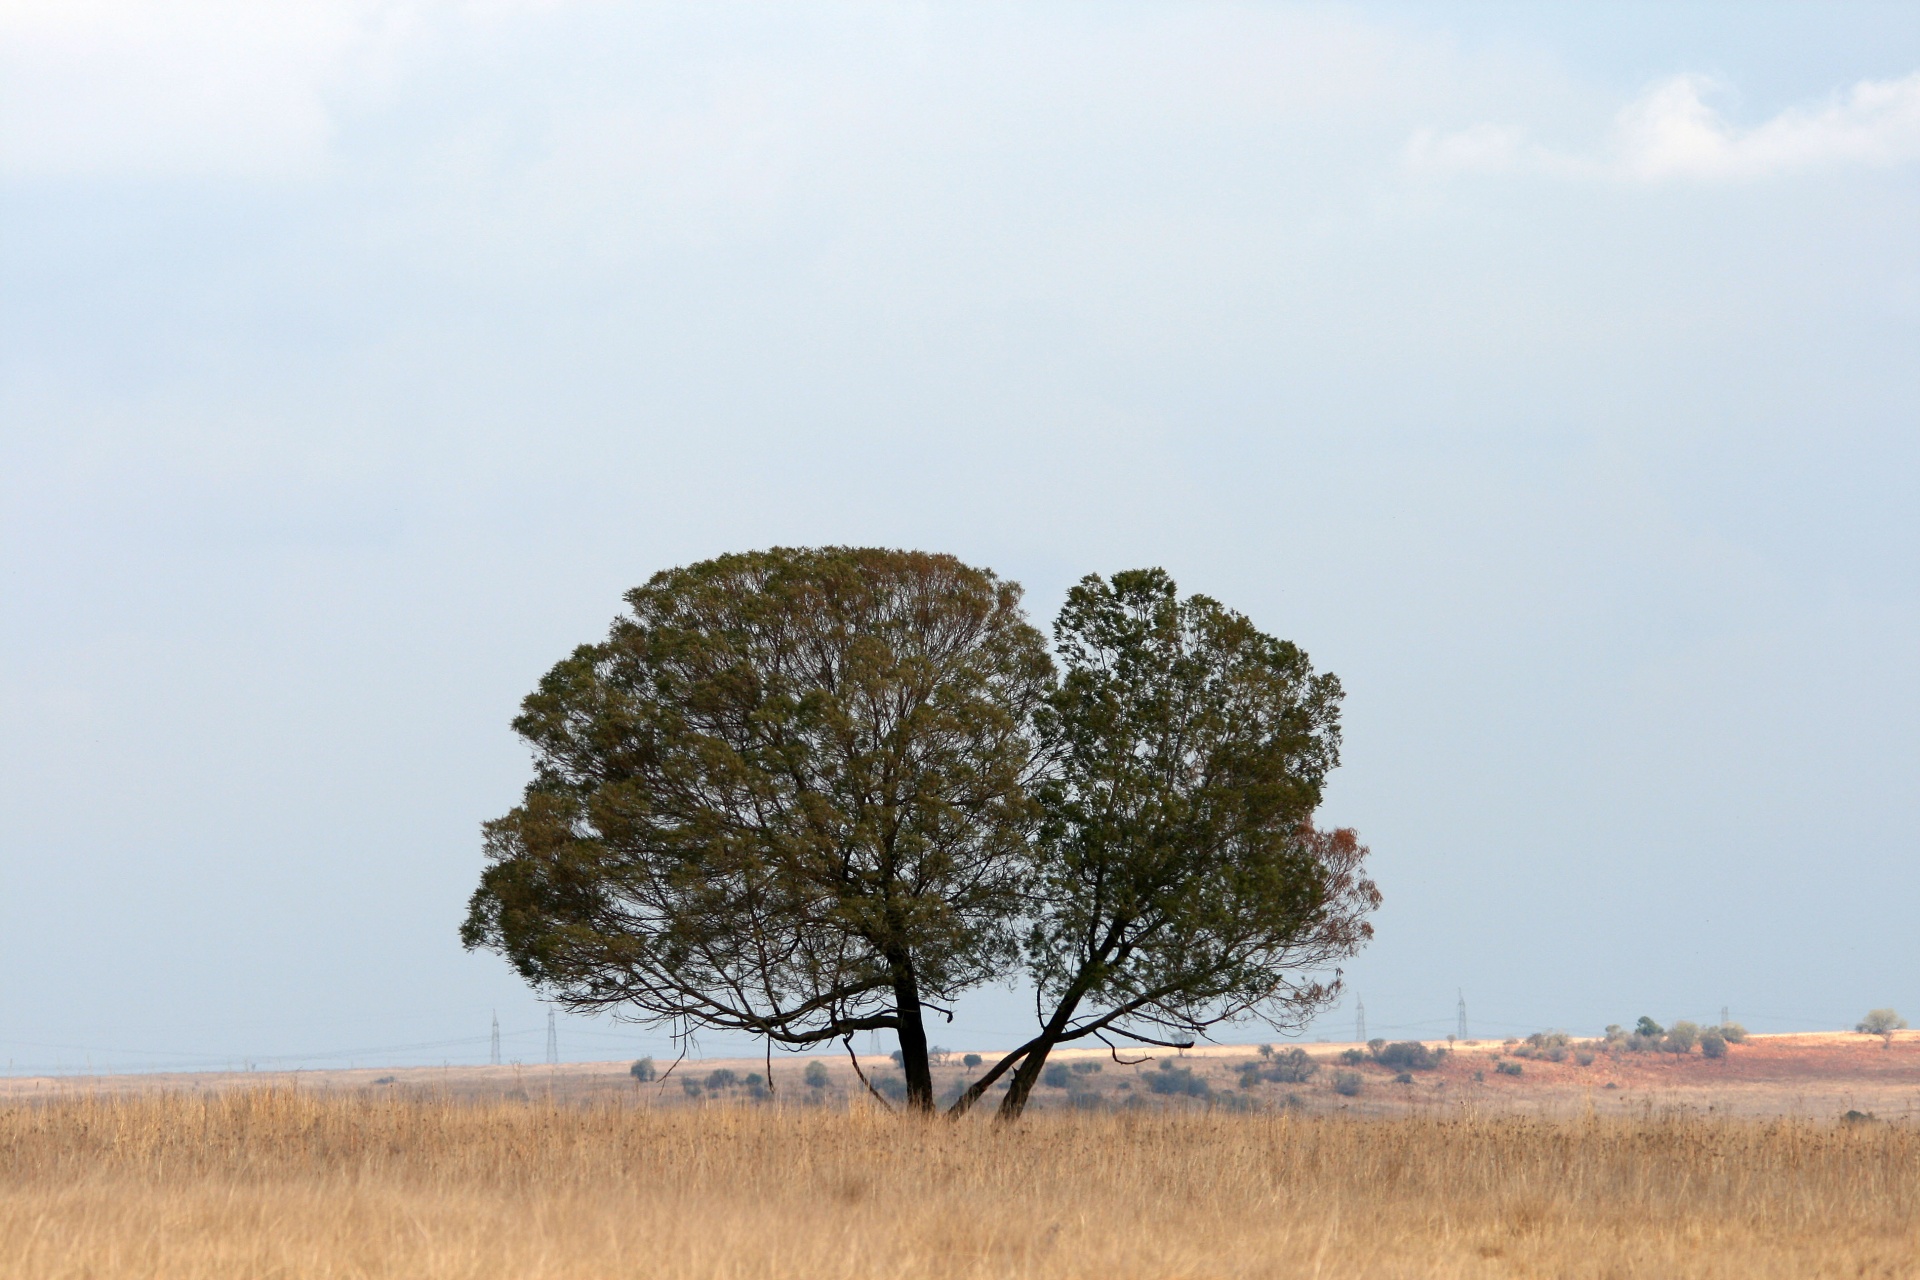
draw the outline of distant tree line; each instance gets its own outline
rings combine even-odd
[[[927,1019],[976,986],[1023,974],[1038,993],[1036,1034],[983,1069],[949,1105],[961,1114],[1004,1078],[1003,1116],[1019,1115],[1057,1046],[1083,1040],[1184,1047],[1218,1023],[1257,1016],[1279,1029],[1299,1027],[1338,994],[1338,966],[1372,935],[1366,918],[1380,900],[1355,833],[1313,825],[1324,785],[1339,756],[1341,686],[1300,651],[1205,595],[1183,596],[1158,568],[1083,578],[1071,591],[1048,642],[1026,619],[1018,585],[942,554],[831,546],[735,554],[663,572],[632,592],[605,641],[581,646],[547,673],[513,722],[536,761],[520,805],[485,826],[486,865],[462,932],[466,945],[499,950],[541,994],[574,1011],[603,1011],[676,1030],[747,1032],[791,1050],[885,1030],[898,1036],[899,1098],[917,1111],[935,1108]]]

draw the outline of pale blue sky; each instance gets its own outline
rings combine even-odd
[[[949,550],[1022,581],[1042,625],[1079,574],[1157,563],[1301,644],[1348,685],[1347,752],[1323,819],[1361,829],[1386,896],[1376,943],[1348,972],[1379,1033],[1444,1035],[1464,988],[1477,1034],[1733,1012],[1756,1030],[1847,1025],[1874,1004],[1918,1012],[1920,609],[1920,8],[1895,5],[611,4],[524,0],[312,0],[290,3],[0,2],[0,1053],[18,1065],[477,1060],[497,1007],[514,1056],[539,1058],[544,1014],[497,959],[461,953],[454,932],[479,866],[477,823],[513,804],[527,762],[505,725],[542,670],[611,619],[622,590],[668,564],[769,543],[870,542]],[[1022,1032],[1018,1000],[985,992],[936,1040],[984,1048]],[[660,1051],[662,1037],[569,1020],[567,1057]],[[1347,1007],[1313,1034],[1351,1034]]]

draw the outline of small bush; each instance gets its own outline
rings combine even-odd
[[[1364,1079],[1357,1071],[1340,1071],[1333,1074],[1332,1087],[1335,1093],[1347,1097],[1358,1096],[1364,1089]]]
[[[1145,1075],[1149,1090],[1156,1094],[1174,1096],[1187,1096],[1203,1098],[1211,1096],[1211,1090],[1205,1079],[1195,1076],[1188,1068],[1173,1068],[1171,1063],[1163,1062],[1161,1070]]]
[[[645,1083],[654,1081],[657,1077],[656,1065],[651,1057],[644,1057],[633,1062],[629,1068],[630,1074],[637,1082]]]
[[[1669,1028],[1661,1046],[1664,1051],[1683,1055],[1690,1053],[1699,1040],[1701,1030],[1697,1024],[1683,1020],[1678,1021]]]
[[[1644,1015],[1637,1020],[1633,1035],[1647,1038],[1657,1041],[1666,1034],[1666,1029],[1649,1017]]]
[[[968,1069],[977,1069],[982,1065],[983,1061],[981,1055],[974,1053],[967,1053],[963,1059],[963,1066]]]
[[[1343,1052],[1340,1056],[1339,1061],[1348,1066],[1359,1066],[1365,1064],[1369,1059],[1366,1053],[1357,1049],[1350,1049]]]
[[[1521,1063],[1505,1061],[1495,1062],[1495,1070],[1502,1075],[1521,1076],[1524,1069]]]
[[[817,1090],[824,1089],[830,1081],[830,1075],[825,1065],[817,1060],[808,1063],[803,1074],[804,1083],[811,1089]]]
[[[871,1079],[872,1087],[886,1099],[898,1103],[906,1101],[908,1091],[904,1079],[900,1076],[890,1072],[876,1072]]]
[[[1402,1084],[1410,1084],[1414,1082],[1414,1077],[1410,1072],[1402,1071],[1395,1076],[1395,1083]]]
[[[1713,1029],[1729,1044],[1739,1044],[1744,1042],[1748,1034],[1745,1028],[1737,1023],[1727,1022]]]
[[[1403,1071],[1435,1069],[1443,1059],[1445,1051],[1433,1051],[1420,1041],[1394,1043],[1376,1042],[1381,1046],[1373,1051],[1374,1060],[1386,1067]]]
[[[1856,1030],[1862,1033],[1889,1036],[1893,1031],[1906,1028],[1908,1024],[1906,1020],[1898,1015],[1896,1010],[1889,1008],[1872,1009],[1857,1025]]]
[[[702,1092],[702,1086],[699,1080],[691,1076],[683,1076],[681,1080],[681,1086],[688,1097],[698,1097]]]
[[[1079,1060],[1069,1064],[1070,1069],[1073,1073],[1083,1075],[1100,1073],[1103,1069],[1103,1064],[1096,1060]]]
[[[715,1091],[731,1087],[739,1083],[739,1079],[731,1069],[720,1068],[711,1072],[705,1077],[704,1084],[709,1091]]]
[[[1318,1063],[1302,1049],[1294,1048],[1273,1056],[1264,1077],[1278,1083],[1304,1083],[1318,1071]]]
[[[1575,1052],[1575,1062],[1582,1067],[1591,1066],[1595,1060],[1596,1055],[1592,1050],[1582,1049]]]
[[[1067,1064],[1055,1063],[1047,1066],[1043,1071],[1040,1082],[1044,1086],[1061,1089],[1067,1089],[1072,1080]]]
[[[1727,1053],[1727,1042],[1717,1030],[1709,1030],[1701,1036],[1699,1044],[1704,1057],[1713,1060],[1724,1059]]]

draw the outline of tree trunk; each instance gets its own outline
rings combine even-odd
[[[1023,1111],[1033,1088],[1038,1081],[1052,1047],[1059,1043],[1061,1035],[1070,1023],[1079,1003],[1082,983],[1076,982],[1046,1025],[1039,1043],[1016,1070],[1001,1103],[998,1119],[1008,1121],[1018,1118]]]
[[[898,1035],[902,1069],[906,1080],[908,1109],[931,1113],[934,1103],[928,1045],[916,980],[910,961],[897,959],[893,964],[894,987],[899,1024]]]

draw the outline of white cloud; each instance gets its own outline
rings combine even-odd
[[[1455,133],[1422,130],[1409,141],[1406,158],[1410,168],[1434,174],[1524,170],[1560,176],[1646,182],[1677,180],[1750,180],[1839,165],[1886,167],[1920,160],[1920,72],[1895,81],[1863,81],[1819,107],[1793,107],[1752,128],[1740,129],[1707,100],[1719,86],[1704,77],[1683,74],[1660,83],[1618,112],[1605,145],[1595,154],[1568,153],[1529,141],[1523,129],[1481,123]]]
[[[223,173],[286,174],[306,170],[322,155],[334,129],[330,95],[391,73],[427,31],[447,21],[486,23],[547,4],[539,0],[111,0],[0,0],[0,173],[38,175]]]

